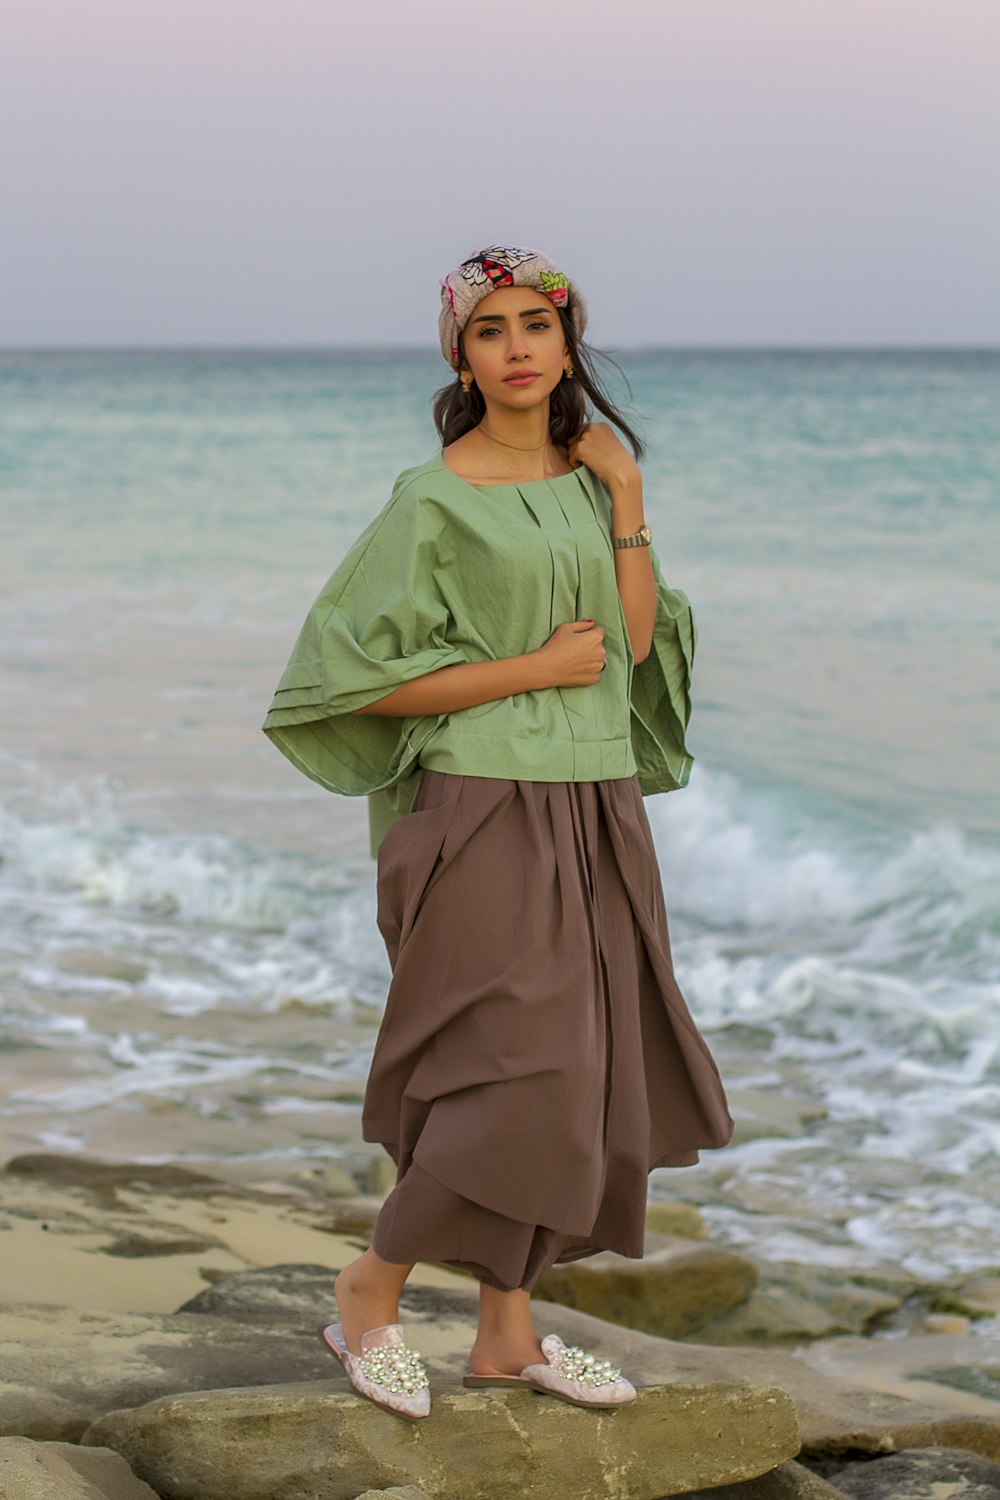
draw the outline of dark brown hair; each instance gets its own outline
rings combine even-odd
[[[592,408],[620,429],[631,447],[637,462],[645,456],[645,445],[613,402],[596,371],[594,357],[604,359],[624,376],[616,362],[577,337],[567,308],[556,308],[574,370],[574,378],[561,380],[550,394],[550,437],[556,445],[566,447],[592,419]],[[433,417],[443,448],[448,446],[476,426],[485,414],[485,402],[475,383],[465,393],[457,371],[454,380],[437,391],[433,399]],[[460,332],[458,340],[460,366],[464,358],[464,334]]]

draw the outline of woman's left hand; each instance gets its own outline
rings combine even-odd
[[[589,423],[567,447],[568,457],[575,467],[584,464],[608,486],[641,478],[641,473],[631,453],[624,445],[611,425],[605,422]]]

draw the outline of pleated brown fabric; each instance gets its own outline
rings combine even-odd
[[[362,1137],[383,1144],[397,1164],[397,1181],[377,1219],[372,1244],[381,1258],[398,1263],[432,1260],[461,1266],[500,1290],[531,1286],[550,1265],[606,1250],[641,1258],[649,1170],[694,1164],[701,1149],[721,1147],[731,1139],[733,1124],[718,1071],[674,978],[660,872],[637,777],[590,782],[540,782],[447,774],[424,768],[415,809],[392,825],[378,850],[377,921],[394,970],[365,1094]]]

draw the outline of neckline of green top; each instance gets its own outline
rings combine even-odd
[[[528,481],[513,481],[504,484],[484,485],[475,485],[450,469],[444,460],[442,449],[438,454],[436,460],[437,466],[458,482],[467,487],[477,491],[482,490],[505,489],[513,488],[518,489],[544,484],[553,484],[565,479],[580,477],[583,465],[564,474],[552,476],[548,478]]]

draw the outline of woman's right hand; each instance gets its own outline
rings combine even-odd
[[[589,620],[565,622],[556,628],[543,646],[534,653],[539,659],[545,679],[550,685],[561,687],[591,685],[597,682],[604,667],[606,656],[603,640],[605,628]]]

